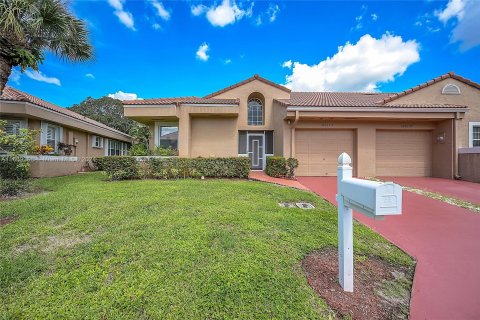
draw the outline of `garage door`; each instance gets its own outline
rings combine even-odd
[[[432,166],[432,133],[429,131],[377,131],[376,136],[376,176],[431,176]]]
[[[299,162],[299,166],[296,172],[297,176],[336,176],[338,157],[342,152],[346,152],[354,159],[354,130],[296,130],[295,137],[296,140],[295,145],[296,150],[295,155]]]

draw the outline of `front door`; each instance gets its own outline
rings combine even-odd
[[[248,153],[250,160],[251,158],[252,165],[252,169],[255,170],[263,170],[264,166],[264,161],[265,157],[264,152],[264,136],[262,135],[249,135],[248,138]]]

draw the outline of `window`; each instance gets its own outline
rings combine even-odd
[[[15,119],[8,119],[10,120],[5,120],[6,122],[5,127],[4,127],[7,134],[18,134],[20,131],[20,129],[25,128],[24,122],[23,120]]]
[[[58,143],[61,142],[61,127],[50,124],[46,124],[46,133],[42,132],[45,136],[45,144],[51,146],[54,150],[56,153],[58,150]]]
[[[158,141],[157,146],[168,149],[177,150],[178,148],[178,126],[159,126],[158,133]]]
[[[442,90],[442,94],[447,95],[457,95],[461,94],[460,88],[457,86],[453,84],[448,84],[444,86]]]
[[[480,147],[480,122],[470,122],[469,125],[469,147]]]
[[[263,125],[264,121],[263,120],[263,104],[261,100],[256,98],[255,98],[248,100],[248,125]]]
[[[106,155],[111,156],[118,156],[127,155],[129,146],[128,143],[123,142],[115,140],[110,140],[110,139],[106,142],[107,144]]]
[[[92,147],[95,148],[103,148],[103,138],[95,135],[93,135],[92,138]]]

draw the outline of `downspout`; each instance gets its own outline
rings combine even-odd
[[[453,121],[453,127],[452,129],[453,133],[453,137],[454,137],[452,145],[453,145],[453,154],[454,156],[453,161],[454,171],[453,169],[454,175],[454,179],[459,180],[462,178],[459,174],[458,161],[458,157],[457,138],[458,140],[457,133],[457,121],[461,119],[460,115],[457,111],[455,114],[455,118]]]
[[[294,158],[295,156],[295,128],[299,120],[299,110],[296,110],[295,113],[295,119],[293,123],[292,123],[290,127],[291,129],[291,142],[290,157]]]

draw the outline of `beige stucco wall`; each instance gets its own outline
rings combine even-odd
[[[459,173],[462,180],[470,181],[473,182],[480,183],[480,149],[479,147],[477,153],[467,153],[459,154]]]
[[[30,162],[30,173],[31,177],[37,178],[42,177],[51,177],[69,175],[82,171],[86,161],[80,160],[75,162],[64,162],[42,161],[34,161]]]
[[[190,157],[229,157],[238,155],[238,133],[236,129],[237,123],[237,118],[191,118],[191,130]]]
[[[456,121],[456,147],[459,148],[468,147],[468,122],[480,122],[480,90],[457,80],[451,78],[447,78],[432,85],[399,98],[389,103],[390,104],[404,103],[408,104],[421,103],[433,103],[446,104],[465,105],[471,109],[467,112],[466,111],[464,118]],[[443,87],[448,84],[453,84],[459,87],[461,91],[461,95],[445,95],[441,94]]]

